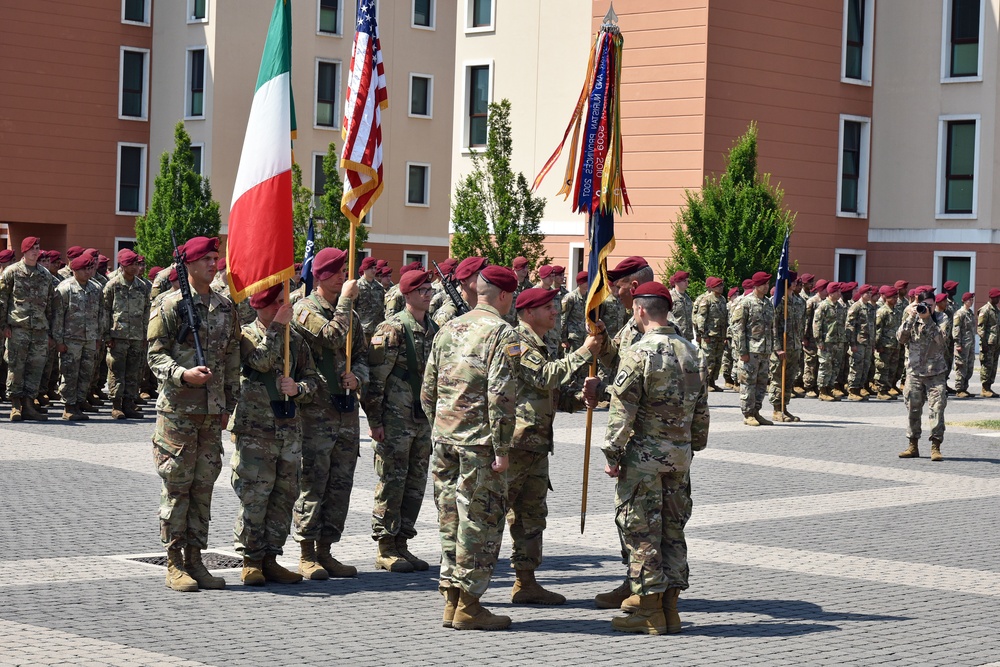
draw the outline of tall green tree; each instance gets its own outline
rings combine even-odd
[[[347,251],[349,247],[350,222],[341,210],[341,200],[343,193],[343,176],[339,168],[339,155],[335,145],[332,141],[323,160],[323,169],[325,177],[324,193],[319,199],[315,214],[315,218],[324,220],[321,225],[317,221],[316,240],[316,250],[326,247],[334,247]],[[356,226],[355,239],[356,250],[360,252],[368,238],[368,230],[366,225],[360,224]]]
[[[301,167],[296,163],[292,163],[293,223],[294,247],[295,262],[301,262],[303,258],[307,236],[309,215],[313,205],[313,191],[303,185]]]
[[[665,266],[664,276],[668,276],[678,270],[690,272],[690,293],[692,298],[703,291],[705,277],[715,276],[723,279],[727,287],[738,286],[742,280],[761,270],[774,274],[777,268],[785,235],[794,227],[795,214],[783,205],[783,190],[770,184],[770,174],[758,174],[758,125],[752,121],[746,133],[736,140],[728,154],[726,171],[720,176],[707,176],[700,192],[686,191],[686,205],[681,209],[674,230],[674,251]]]
[[[159,172],[154,181],[154,188],[150,205],[145,215],[138,217],[135,224],[136,251],[146,257],[147,266],[167,266],[172,262],[173,248],[169,231],[174,230],[179,245],[196,236],[218,236],[221,225],[219,203],[213,199],[210,182],[195,171],[190,138],[185,129],[183,122],[178,122],[175,128],[175,147],[173,153],[163,153],[160,158]]]
[[[544,198],[533,195],[523,172],[515,173],[511,167],[512,139],[510,118],[511,104],[507,99],[489,105],[487,145],[485,152],[472,152],[473,169],[456,188],[452,208],[452,222],[454,229],[451,244],[451,255],[457,259],[473,256],[484,256],[491,264],[509,266],[516,256],[525,256],[531,269],[547,261],[540,225],[546,202]]]

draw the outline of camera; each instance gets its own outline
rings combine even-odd
[[[922,315],[928,313],[929,309],[927,305],[922,303],[916,304],[916,312]]]

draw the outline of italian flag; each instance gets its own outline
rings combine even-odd
[[[289,0],[277,0],[270,22],[238,169],[230,213],[227,243],[227,275],[232,296],[238,301],[292,277],[294,273],[294,258],[292,204],[292,140],[295,129],[290,73],[291,63],[291,20]]]

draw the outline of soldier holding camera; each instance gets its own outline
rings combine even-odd
[[[931,427],[931,461],[944,461],[940,449],[945,429],[944,413],[947,401],[946,382],[949,370],[946,359],[946,336],[947,316],[934,308],[933,288],[924,285],[916,290],[917,301],[905,308],[903,321],[897,332],[897,338],[908,353],[906,364],[906,379],[904,397],[909,416],[908,437],[910,446],[899,454],[899,458],[919,458],[918,443],[921,433],[921,418],[924,404],[929,403]]]

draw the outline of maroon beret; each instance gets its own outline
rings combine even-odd
[[[220,245],[219,237],[210,237],[198,236],[190,239],[180,248],[185,255],[185,262],[191,262],[196,261],[204,257],[211,252],[218,252]]]
[[[140,264],[144,264],[146,259],[145,256],[140,254],[139,256],[138,254],[138,261]]]
[[[226,259],[225,257],[220,257],[218,261],[217,262],[217,269],[218,271],[222,271],[226,269],[227,264]]]
[[[84,254],[89,255],[94,258],[97,259],[101,256],[98,250],[94,248],[87,248],[84,252]]]
[[[829,282],[826,286],[827,293],[831,293],[840,292],[842,285],[838,282]]]
[[[430,280],[432,274],[430,272],[421,270],[410,270],[399,279],[399,289],[402,294],[407,294],[413,291]]]
[[[754,292],[753,287],[751,287],[745,289],[743,295],[746,296]]]
[[[873,287],[869,284],[862,284],[858,290],[858,294],[861,295],[873,292]]]
[[[22,254],[23,254],[29,251],[36,245],[40,243],[40,237],[29,236],[22,240],[21,246],[21,250]]]
[[[911,289],[907,291],[907,296],[911,298],[916,296],[917,290],[915,289]]]
[[[148,271],[148,276],[149,280],[153,280],[164,268],[159,266],[154,266]]]
[[[975,295],[974,293],[968,292],[964,292],[962,298],[963,302],[970,299],[974,299]]]
[[[71,270],[78,271],[88,268],[94,261],[93,257],[81,253],[81,254],[71,260],[70,265]]]
[[[406,265],[410,270],[423,270],[423,265],[421,261],[414,261]]]
[[[607,272],[609,280],[615,281],[633,274],[640,270],[649,266],[647,261],[642,256],[631,256],[621,261],[614,269]]]
[[[455,269],[458,264],[457,260],[449,257],[443,261],[438,264],[439,268],[440,268],[442,273],[447,276],[453,273]]]
[[[554,266],[546,264],[538,268],[538,274],[539,278],[544,279],[549,277],[554,271]]]
[[[363,272],[376,267],[378,260],[375,258],[370,256],[363,259],[360,265],[360,271]]]
[[[819,279],[814,283],[813,294],[819,292],[827,288],[830,282],[824,279]]]
[[[558,293],[558,290],[551,290],[543,288],[530,288],[523,291],[519,294],[514,307],[519,310],[540,307],[549,304],[555,297]]]
[[[948,280],[943,285],[943,289],[947,292],[954,293],[959,285],[958,281]]]
[[[481,270],[480,276],[490,284],[494,285],[505,292],[513,293],[517,287],[517,278],[513,271],[509,268],[497,266],[487,266]]]
[[[633,298],[646,297],[653,297],[665,299],[668,305],[668,310],[673,308],[672,298],[669,291],[665,285],[657,281],[649,281],[635,288],[632,292]]]
[[[512,268],[515,270],[521,270],[527,268],[529,263],[527,258],[523,256],[515,257],[512,263]]]
[[[900,290],[907,288],[909,284],[909,282],[905,280],[897,280],[894,284],[895,287]]]
[[[403,265],[399,270],[399,274],[402,279],[402,276],[414,270],[413,266],[407,265]]]
[[[14,260],[15,255],[14,250],[10,249],[5,249],[0,252],[0,263],[8,263]]]
[[[295,262],[293,266],[296,274],[301,274],[302,266],[303,268],[303,263],[301,262]]]
[[[135,264],[138,260],[138,255],[132,250],[126,248],[119,250],[117,257],[119,266],[126,267]]]
[[[53,262],[58,262],[62,260],[62,255],[60,251],[56,250],[48,250],[48,256],[49,260]]]
[[[742,281],[741,285],[744,290],[751,290],[753,287],[753,280],[748,278]]]
[[[283,290],[283,284],[279,283],[261,291],[256,293],[251,296],[249,300],[250,306],[256,310],[263,309],[273,304],[276,300],[278,296]]]
[[[378,275],[383,276],[392,276],[392,270],[390,266],[386,265],[377,269]]]
[[[1000,289],[996,288],[992,288],[989,292],[989,297],[990,299],[994,299],[1000,297]]]
[[[553,265],[552,268],[552,273],[557,275],[561,275],[565,273],[565,267],[557,265]]]
[[[331,247],[327,247],[322,249],[315,255],[312,268],[312,272],[315,279],[320,280],[325,280],[342,271],[347,257],[347,254],[342,250]]]
[[[376,268],[380,269],[384,267],[388,266],[389,263],[386,260],[380,259],[376,261]]]
[[[815,275],[810,273],[803,273],[800,277],[801,282],[806,283],[812,283],[815,279]]]
[[[168,282],[177,282],[179,279],[178,273],[176,267],[170,269],[168,276]]]
[[[789,282],[794,282],[798,279],[798,275],[796,271],[788,271],[787,276],[788,283]]]
[[[107,266],[110,261],[110,259],[102,254],[99,254],[97,258],[99,266],[104,265],[102,266]]]
[[[728,292],[727,298],[731,298],[739,292],[739,288],[737,287],[732,287]]]
[[[677,282],[689,279],[689,272],[683,271],[676,271],[669,279],[670,284],[673,285]]]
[[[454,278],[461,281],[467,279],[476,273],[482,271],[487,264],[487,260],[482,257],[472,256],[474,257],[468,257],[462,260],[454,271]]]
[[[948,297],[949,296],[945,293],[939,293],[935,298],[935,303],[941,303],[946,301]]]
[[[853,281],[842,284],[842,289],[846,288],[852,291],[858,287],[858,283],[854,281]]]
[[[764,272],[760,271],[755,273],[754,273],[751,279],[754,286],[757,286],[767,284],[771,278],[771,274]]]
[[[580,271],[576,276],[576,285],[585,284],[588,282],[588,271]]]
[[[894,286],[890,285],[886,285],[879,288],[879,293],[883,296],[887,298],[898,295],[898,289]]]
[[[723,279],[713,276],[711,276],[706,279],[705,283],[707,289],[713,289],[719,287],[723,285]]]
[[[66,251],[66,255],[68,259],[72,260],[84,253],[84,248],[77,246],[70,246]]]

